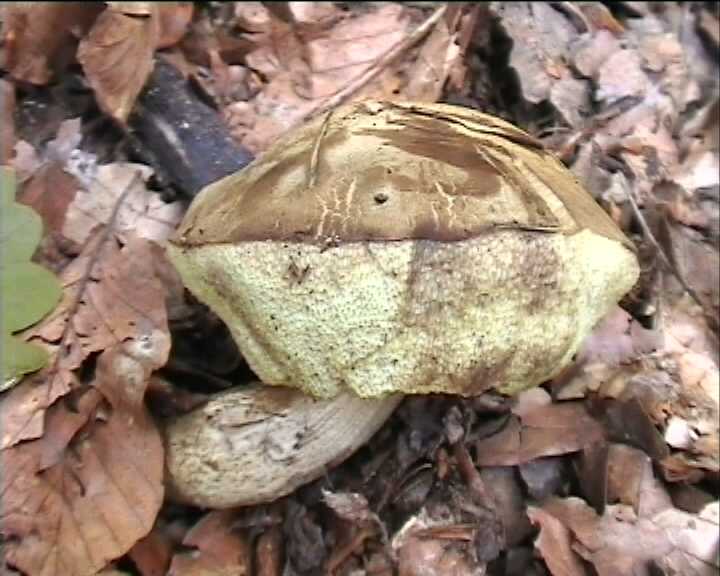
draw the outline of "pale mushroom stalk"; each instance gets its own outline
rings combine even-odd
[[[202,506],[225,507],[271,500],[318,476],[354,451],[376,431],[405,394],[440,392],[469,396],[493,389],[509,395],[547,380],[567,365],[596,322],[635,284],[639,271],[632,244],[562,164],[537,141],[508,122],[467,109],[437,104],[368,102],[345,106],[286,135],[249,167],[206,188],[191,206],[168,250],[187,287],[226,322],[247,361],[264,384],[298,388],[301,393],[264,386],[226,393],[167,427],[168,479],[178,497]]]

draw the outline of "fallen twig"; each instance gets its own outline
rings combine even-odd
[[[114,228],[117,217],[122,206],[129,193],[136,185],[141,178],[141,172],[137,170],[124,190],[123,190],[114,206],[109,219],[99,235],[95,249],[91,254],[82,277],[79,280],[79,286],[74,298],[67,311],[68,322],[64,326],[61,336],[57,354],[55,356],[52,367],[50,371],[53,377],[57,374],[60,358],[70,333],[73,319],[78,311],[87,286],[92,275],[93,270],[99,258],[103,248]],[[52,383],[52,377],[48,387],[48,392],[47,397],[51,397]]]
[[[678,269],[668,257],[664,250],[655,237],[640,210],[634,197],[634,193],[631,189],[627,195],[634,214],[639,223],[644,235],[657,251],[663,264],[676,278],[683,288],[700,307],[705,311],[705,306],[697,293],[686,281]]]

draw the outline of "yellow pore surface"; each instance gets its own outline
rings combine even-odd
[[[331,397],[347,387],[363,397],[375,397],[395,392],[410,393],[440,392],[473,395],[492,388],[510,394],[543,382],[565,368],[592,327],[634,284],[639,272],[635,256],[619,242],[586,230],[571,235],[521,230],[498,230],[465,240],[446,242],[416,240],[347,242],[335,247],[271,240],[187,247],[169,246],[170,255],[189,288],[226,322],[248,363],[265,384],[294,386],[318,397]]]

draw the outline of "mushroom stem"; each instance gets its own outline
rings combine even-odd
[[[368,440],[388,418],[403,398],[401,394],[378,399],[363,399],[348,391],[332,399],[318,400],[292,389],[259,385],[221,393],[199,408],[170,422],[166,428],[166,457],[168,490],[173,499],[201,507],[226,508],[274,500],[291,492],[299,486],[315,479],[346,458]]]

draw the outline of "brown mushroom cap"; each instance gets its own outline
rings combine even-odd
[[[493,388],[509,393],[539,384],[566,366],[593,325],[635,282],[640,271],[630,242],[569,172],[529,135],[498,119],[459,107],[431,104],[367,102],[346,106],[287,135],[248,168],[205,189],[193,204],[168,250],[188,287],[227,323],[249,364],[264,383],[297,387],[316,396],[331,398],[347,388],[366,398],[396,393],[442,392],[471,395]]]
[[[454,241],[475,237],[496,229],[507,228],[558,232],[569,234],[585,229],[632,246],[616,226],[553,155],[544,150],[541,143],[508,122],[472,110],[449,105],[396,103],[370,101],[349,105],[317,119],[283,137],[249,167],[208,187],[188,212],[173,241],[180,246],[272,240],[322,244],[372,240],[417,240]]]

